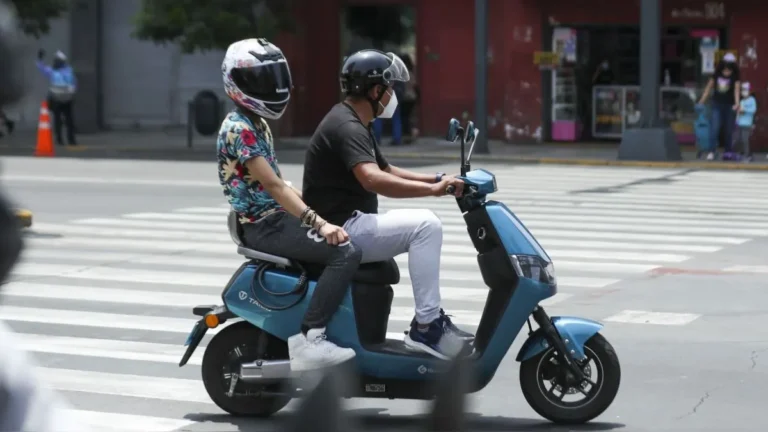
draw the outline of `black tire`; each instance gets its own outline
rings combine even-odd
[[[544,372],[542,368],[544,361],[553,355],[553,348],[549,348],[540,354],[523,362],[520,367],[520,382],[523,395],[531,407],[541,416],[555,423],[572,425],[586,423],[600,415],[609,407],[618,393],[621,377],[621,373],[619,361],[614,349],[602,335],[596,334],[585,343],[585,352],[590,356],[595,356],[599,361],[598,367],[601,367],[600,381],[596,393],[589,398],[583,405],[575,407],[568,407],[557,405],[545,395],[544,389],[541,383]]]
[[[231,369],[236,362],[248,362],[257,360],[255,353],[256,349],[256,344],[263,331],[247,322],[243,321],[230,325],[214,336],[205,351],[202,361],[201,373],[205,388],[213,402],[224,411],[235,416],[260,417],[268,417],[276,413],[286,406],[291,399],[287,396],[268,396],[258,394],[258,390],[262,389],[274,392],[281,390],[281,384],[273,384],[266,386],[261,386],[240,381],[236,385],[234,397],[227,396],[230,380],[223,376],[226,371]],[[287,343],[273,336],[268,334],[267,350],[262,359],[269,360],[288,359]],[[231,356],[237,346],[245,354],[234,362]],[[246,394],[237,394],[243,389],[249,390]]]

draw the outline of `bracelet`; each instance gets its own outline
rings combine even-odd
[[[435,178],[435,183],[439,183],[446,174],[442,172],[437,172]]]
[[[327,221],[323,220],[314,228],[318,231],[325,225],[327,224]]]
[[[317,214],[311,209],[308,206],[302,213],[300,217],[302,227],[313,227],[317,217]]]

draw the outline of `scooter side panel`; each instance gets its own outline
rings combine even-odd
[[[491,338],[485,351],[479,361],[479,367],[485,377],[489,380],[493,375],[512,345],[520,331],[536,306],[542,301],[551,296],[551,286],[529,279],[521,278],[515,291],[510,299],[506,309],[501,318],[496,331]]]
[[[274,310],[273,308],[284,307],[298,300],[298,295],[276,296],[267,293],[258,281],[253,281],[257,271],[257,265],[249,265],[235,280],[224,295],[225,304],[234,314],[280,339],[286,340],[300,331],[300,326],[316,285],[315,281],[308,282],[307,293],[299,303],[285,310]],[[351,296],[348,290],[339,308],[327,327],[326,332],[330,340],[342,346],[352,347],[359,340],[355,324]],[[274,268],[263,273],[262,281],[269,291],[282,294],[292,291],[298,282],[298,276]]]
[[[566,346],[570,348],[574,351],[573,356],[578,359],[585,358],[584,345],[589,339],[600,331],[604,327],[601,323],[591,320],[582,318],[565,316],[566,317],[552,317],[552,322],[565,343],[567,339]],[[516,360],[520,362],[527,360],[541,353],[549,347],[549,343],[546,339],[542,331],[536,330],[526,341],[521,348],[517,356]]]
[[[484,206],[508,254],[513,255],[529,255],[538,256],[548,262],[552,262],[550,258],[521,221],[512,212],[505,204],[494,201],[490,201]]]
[[[315,281],[309,282],[308,291],[304,299],[296,305],[286,310],[269,310],[260,306],[254,297],[254,291],[258,301],[267,306],[285,306],[297,300],[296,296],[277,297],[264,292],[257,281],[253,284],[254,290],[251,290],[251,284],[257,270],[255,264],[246,268],[234,281],[223,297],[227,308],[236,315],[280,339],[285,340],[299,332],[301,323],[316,285]],[[359,342],[351,294],[351,290],[348,290],[339,308],[327,326],[326,333],[328,340],[340,346],[354,349],[357,355],[356,360],[361,374],[384,379],[417,380],[424,380],[438,371],[438,361],[420,357],[404,356],[366,351]],[[276,293],[290,292],[295,286],[298,280],[297,276],[274,269],[264,272],[263,279],[269,290]]]

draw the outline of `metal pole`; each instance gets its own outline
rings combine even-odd
[[[648,128],[658,127],[659,123],[659,105],[661,54],[661,29],[660,0],[641,0],[640,27],[640,57],[641,61],[640,80],[640,105],[642,117],[642,126]]]
[[[487,58],[488,46],[488,4],[487,0],[475,0],[475,27],[474,31],[475,45],[475,94],[476,92],[474,123],[481,130],[472,153],[489,153],[488,142],[487,138],[488,130],[487,99],[487,80],[488,62]]]

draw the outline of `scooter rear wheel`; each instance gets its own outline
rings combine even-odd
[[[257,361],[256,344],[262,334],[262,330],[244,321],[230,325],[214,336],[205,351],[202,362],[202,377],[205,388],[214,403],[229,414],[237,416],[262,417],[269,417],[284,408],[292,398],[285,396],[279,396],[262,392],[279,392],[281,388],[280,384],[259,385],[241,381],[237,382],[233,396],[228,395],[232,377],[238,370],[241,363]],[[269,334],[266,352],[260,359],[267,360],[288,359],[287,343]]]
[[[540,354],[523,362],[520,367],[520,382],[523,395],[531,407],[541,416],[553,422],[561,424],[582,424],[588,422],[601,414],[610,406],[618,392],[621,375],[619,360],[611,344],[601,334],[596,334],[585,343],[584,351],[588,358],[580,365],[587,380],[578,385],[564,385],[567,368],[556,363],[555,350],[551,347]],[[565,398],[576,395],[584,397],[579,401],[569,401]]]

